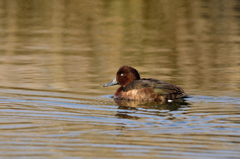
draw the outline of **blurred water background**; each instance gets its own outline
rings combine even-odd
[[[7,158],[139,158],[239,158],[240,154],[240,0],[96,0],[0,0],[0,133],[0,157]],[[178,85],[193,97],[188,99],[185,104],[171,105],[163,105],[156,103],[138,103],[118,104],[111,98],[118,86],[103,88],[102,85],[113,79],[118,69],[122,65],[134,66],[140,73],[141,77],[154,78],[169,82]]]

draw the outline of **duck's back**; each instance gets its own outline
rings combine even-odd
[[[143,78],[144,79],[136,80],[126,85],[123,89],[122,93],[118,95],[121,95],[119,96],[126,99],[137,100],[152,100],[150,101],[156,100],[163,101],[174,100],[183,97],[185,94],[185,92],[179,87],[175,85],[171,84],[167,82],[162,81],[150,78],[149,79]]]

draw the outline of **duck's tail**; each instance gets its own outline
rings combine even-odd
[[[179,98],[192,98],[192,96],[188,95],[184,94],[186,95],[184,95]]]

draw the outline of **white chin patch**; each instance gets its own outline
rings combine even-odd
[[[172,102],[174,100],[168,100],[168,102]]]

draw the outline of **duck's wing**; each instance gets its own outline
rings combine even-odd
[[[180,87],[167,82],[162,81],[154,79],[148,79],[142,78],[144,79],[136,80],[134,81],[125,86],[124,90],[122,91],[127,91],[135,89],[147,88],[148,87],[153,88],[156,93],[163,95],[169,95],[174,97],[172,98],[180,98],[184,96],[185,94],[185,93],[181,87],[180,89]]]
[[[147,79],[139,79],[141,80],[136,80],[132,82],[131,82],[124,87],[123,90],[124,91],[126,92],[131,90],[144,88],[148,87],[152,87],[152,83]]]
[[[154,89],[155,92],[163,95],[169,95],[173,97],[171,98],[181,98],[185,96],[186,95],[182,88],[181,88],[178,86],[168,83],[163,83],[165,84],[156,84],[156,87]]]

